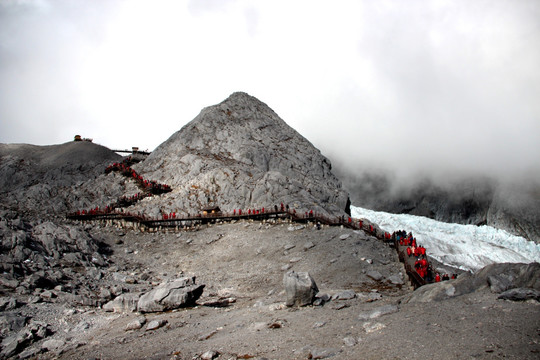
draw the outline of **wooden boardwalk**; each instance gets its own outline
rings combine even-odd
[[[208,224],[223,223],[245,220],[258,221],[285,221],[299,223],[311,223],[317,226],[340,226],[354,230],[361,230],[396,248],[400,261],[404,263],[405,270],[411,283],[415,289],[428,283],[415,269],[416,257],[407,255],[407,246],[402,245],[396,239],[396,233],[391,235],[383,231],[379,231],[364,220],[341,216],[330,217],[310,211],[300,215],[293,209],[285,208],[282,203],[280,209],[276,204],[271,212],[264,209],[243,211],[239,210],[232,213],[205,213],[192,216],[177,216],[173,213],[169,214],[163,214],[161,218],[149,218],[143,214],[127,212],[123,210],[148,196],[156,196],[173,190],[169,186],[152,181],[145,180],[131,168],[132,159],[128,158],[123,163],[116,163],[108,167],[105,172],[116,171],[136,182],[143,192],[129,198],[123,197],[114,203],[108,205],[104,208],[96,208],[66,214],[68,219],[80,221],[100,221],[110,224],[118,224],[143,231],[177,230],[192,230]]]
[[[87,212],[80,212],[66,214],[68,219],[85,221],[92,220],[116,220],[134,223],[140,227],[144,227],[150,229],[157,228],[161,229],[172,228],[185,228],[200,225],[237,221],[242,220],[265,221],[273,219],[280,219],[300,223],[311,223],[332,226],[342,226],[356,230],[363,230],[375,236],[377,235],[375,229],[366,229],[360,226],[358,222],[349,221],[350,218],[337,217],[333,218],[315,214],[306,216],[298,216],[293,210],[263,211],[258,211],[255,213],[248,213],[238,214],[234,213],[222,214],[209,214],[207,215],[199,214],[192,216],[149,218],[144,215],[121,211],[95,210],[91,210]]]

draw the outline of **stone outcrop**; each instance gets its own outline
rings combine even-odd
[[[2,350],[0,353],[0,357],[5,358],[11,357],[22,351],[25,347],[50,335],[52,331],[49,325],[45,323],[37,321],[31,321],[28,325],[14,334],[3,339],[1,344]]]
[[[287,298],[286,301],[286,305],[290,307],[293,306],[304,306],[312,304],[319,290],[313,278],[306,272],[302,272],[296,273],[295,271],[291,270],[284,275],[283,282],[285,289]]]
[[[138,302],[137,308],[139,312],[158,312],[176,309],[182,307],[194,305],[197,299],[202,295],[205,285],[195,285],[195,277],[184,277],[174,280],[164,282],[152,290],[142,295]]]
[[[515,292],[515,297],[518,298],[524,294],[533,294],[531,298],[540,290],[540,263],[525,264],[519,263],[500,263],[489,265],[483,268],[475,274],[466,273],[462,274],[455,280],[447,281],[425,285],[415,291],[407,301],[411,303],[423,303],[442,300],[474,292],[483,289],[489,288],[492,293],[500,293],[515,289],[527,289],[534,290],[530,292],[523,290],[508,293],[510,299]]]
[[[79,277],[73,268],[85,269],[88,274],[93,273],[98,274],[101,268],[107,265],[106,255],[108,248],[100,241],[94,238],[87,232],[78,227],[71,225],[61,225],[48,221],[37,223],[26,222],[18,218],[11,219],[4,217],[0,222],[0,290],[5,289],[16,290],[24,293],[40,289],[52,289],[59,285],[69,285],[74,277]]]
[[[342,188],[341,183],[331,171],[330,161],[306,139],[288,125],[264,103],[245,93],[238,92],[233,94],[222,103],[203,109],[199,115],[163,143],[144,161],[134,167],[146,178],[170,185],[173,189],[172,193],[146,201],[135,208],[151,214],[158,214],[160,210],[193,213],[199,212],[203,207],[218,206],[223,210],[271,207],[282,202],[302,211],[311,209],[316,212],[341,215],[349,211],[348,195]]]
[[[141,294],[139,293],[125,293],[127,294],[122,294],[118,296],[113,300],[103,305],[103,310],[111,312],[133,312],[137,310],[138,304]]]
[[[540,302],[540,290],[533,289],[527,288],[516,288],[505,291],[498,296],[498,299],[501,299],[513,301],[518,301],[535,300]]]

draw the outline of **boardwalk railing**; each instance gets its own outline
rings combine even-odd
[[[274,219],[283,219],[299,223],[319,223],[323,225],[334,226],[342,226],[356,230],[363,230],[379,238],[374,228],[370,224],[366,227],[361,223],[357,221],[353,221],[349,218],[339,217],[330,217],[319,214],[298,215],[294,210],[260,211],[240,214],[236,213],[218,214],[199,214],[192,216],[175,216],[165,215],[160,218],[150,218],[140,214],[114,210],[110,208],[106,208],[66,214],[68,219],[85,221],[90,220],[120,220],[134,223],[146,228],[184,228],[199,225],[221,222],[229,222],[237,220],[251,220],[260,221]]]
[[[104,172],[108,173],[114,171],[134,180],[142,192],[130,197],[121,197],[114,203],[108,205],[104,208],[96,208],[67,214],[68,219],[83,221],[93,220],[131,224],[134,228],[156,230],[172,228],[177,229],[190,229],[202,225],[221,222],[230,222],[240,220],[264,221],[273,219],[301,223],[311,223],[332,226],[341,226],[355,230],[361,230],[395,247],[399,257],[400,261],[404,263],[405,270],[411,283],[415,289],[429,282],[419,274],[415,267],[415,257],[407,255],[407,245],[400,244],[396,237],[396,233],[391,235],[387,232],[379,231],[371,224],[362,220],[343,216],[335,217],[309,212],[300,215],[293,209],[285,208],[281,203],[281,210],[275,205],[274,211],[262,210],[249,210],[245,212],[221,213],[199,214],[192,216],[178,216],[174,213],[164,214],[159,218],[150,218],[142,214],[126,212],[122,209],[130,206],[148,196],[159,195],[173,190],[167,185],[145,180],[130,167],[136,160],[129,157],[121,163],[115,163],[109,166]]]

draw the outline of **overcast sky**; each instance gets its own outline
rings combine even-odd
[[[331,158],[340,159],[355,167],[402,167],[434,170],[476,171],[502,174],[540,173],[540,0],[387,1],[197,0],[188,1],[44,0],[0,0],[0,143],[56,144],[71,141],[76,133],[112,148],[138,147],[152,150],[199,113],[202,108],[222,101],[235,91],[244,91],[267,103],[278,115]]]

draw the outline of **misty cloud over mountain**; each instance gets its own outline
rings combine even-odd
[[[234,91],[245,91],[271,104],[275,112],[329,157],[353,169],[392,170],[402,183],[426,175],[444,178],[478,175],[499,179],[540,178],[540,84],[540,24],[540,4],[532,1],[506,2],[434,1],[347,1],[336,4],[308,1],[287,2],[211,1],[161,1],[159,7],[144,1],[110,2],[31,0],[0,2],[0,143],[62,144],[78,133],[110,148],[139,148],[152,150],[189,121],[207,104],[217,103]]]

